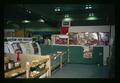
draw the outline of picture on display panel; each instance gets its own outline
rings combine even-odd
[[[29,44],[30,43],[24,43],[24,46],[26,50],[26,54],[32,54],[31,48]]]
[[[12,46],[15,51],[14,50],[15,54],[18,50],[20,53],[21,54],[22,54],[22,50],[19,43],[13,43]]]
[[[78,33],[76,33],[70,32],[69,35],[69,44],[72,44],[77,45],[78,43]]]
[[[58,35],[56,35],[55,38],[55,44],[67,44],[68,40],[68,38],[62,38]]]
[[[92,47],[87,47],[89,46],[85,47],[84,46],[84,51],[83,58],[89,59],[92,58],[92,49],[93,51]]]
[[[99,44],[102,45],[109,45],[109,36],[110,36],[109,32],[99,32]]]
[[[98,45],[98,41],[99,43],[98,38],[98,33],[96,32],[82,32],[80,33],[79,34],[79,39],[78,40],[80,45]]]
[[[38,48],[36,43],[32,43],[33,48],[34,50],[34,54],[38,54],[39,52],[38,53]]]

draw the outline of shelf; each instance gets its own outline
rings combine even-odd
[[[41,65],[42,65],[42,64],[47,62],[47,59],[43,60],[45,61],[33,63],[29,66],[32,67],[37,67]]]
[[[12,70],[20,68],[22,66],[18,66],[11,69],[7,69],[6,71],[3,72],[8,72]]]
[[[8,72],[5,72],[5,78],[14,78],[21,75],[25,74],[26,71],[25,70],[21,68],[17,68],[17,69],[12,70]]]
[[[32,76],[30,74],[30,78],[38,78],[39,77],[48,71],[49,68],[47,68],[45,69],[41,71],[39,71],[41,72]]]

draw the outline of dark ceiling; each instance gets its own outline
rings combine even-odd
[[[84,25],[93,25],[110,24],[114,24],[115,14],[114,15],[115,9],[114,11],[114,6],[109,4],[90,4],[92,7],[93,8],[89,10],[88,8],[86,11],[85,6],[89,4],[17,4],[15,5],[6,5],[4,11],[4,17],[5,21],[10,22],[16,23],[20,25],[25,25],[20,21],[27,19],[27,20],[31,20],[33,25],[35,25],[37,24],[37,20],[41,19],[40,18],[44,19],[46,24],[51,26],[54,27],[60,27],[62,19],[63,19],[65,14],[69,14],[73,19],[71,23],[73,23],[71,24],[75,26]],[[99,19],[95,21],[88,21],[84,19],[91,13],[91,12],[95,14],[94,15],[98,17]],[[60,9],[61,10],[56,12],[54,11],[56,7],[59,7]],[[30,14],[28,11],[28,10],[31,12]]]

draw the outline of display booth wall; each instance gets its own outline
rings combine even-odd
[[[76,63],[80,64],[78,63],[87,64],[101,64],[102,66],[103,62],[103,54],[104,48],[102,47],[93,47],[93,49],[92,58],[88,59],[83,57],[83,51],[84,51],[82,46],[71,46],[67,47],[69,46],[65,46],[51,45],[40,45],[41,49],[41,55],[49,54],[53,54],[57,52],[58,51],[67,52],[64,54],[63,61],[65,61],[69,63]],[[53,65],[55,65],[59,64],[59,60],[59,59],[55,61],[57,62],[52,62]]]

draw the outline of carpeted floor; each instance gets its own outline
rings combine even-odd
[[[56,70],[52,72],[52,77],[50,78],[108,78],[109,72],[108,67],[104,66],[93,65],[81,64],[65,64],[61,70],[59,69]]]

